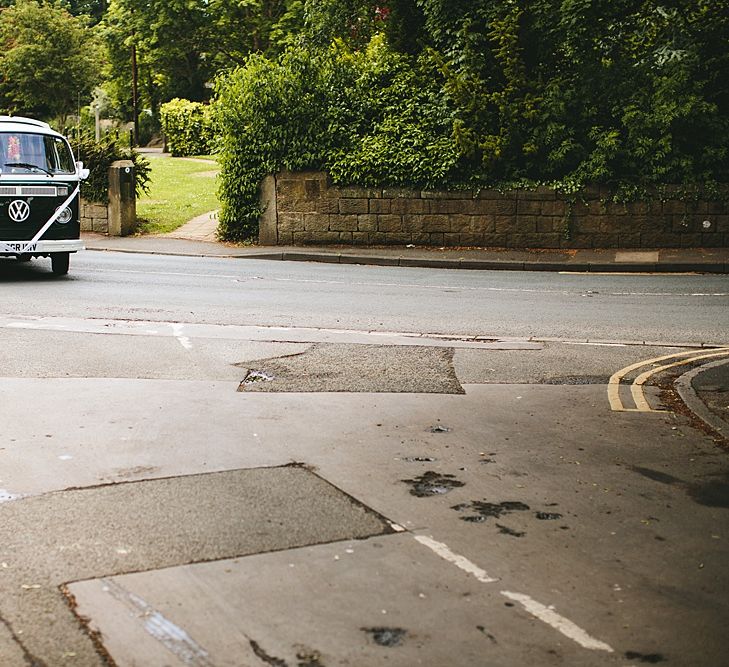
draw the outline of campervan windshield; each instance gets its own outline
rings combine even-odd
[[[63,138],[46,134],[41,134],[18,132],[0,132],[0,176],[7,174],[19,174],[44,173],[51,176],[75,174],[76,170],[73,156],[67,143]]]

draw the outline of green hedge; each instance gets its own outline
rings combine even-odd
[[[197,155],[206,155],[214,152],[214,142],[215,136],[211,106],[176,98],[160,106],[161,127],[166,139],[168,149],[174,157]]]
[[[680,9],[624,0],[598,3],[556,0],[417,0],[409,10],[422,12],[422,39],[405,54],[393,50],[382,33],[376,33],[365,47],[351,40],[326,47],[312,43],[291,47],[274,62],[256,54],[244,66],[218,81],[216,113],[221,140],[221,236],[232,241],[256,237],[259,214],[259,183],[266,174],[282,170],[323,169],[335,183],[445,188],[549,185],[575,196],[587,185],[608,185],[614,199],[640,198],[668,183],[701,188],[729,181],[729,50],[729,18],[722,0],[685,0]]]

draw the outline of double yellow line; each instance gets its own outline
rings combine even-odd
[[[656,374],[674,367],[685,365],[697,361],[716,357],[729,356],[729,347],[721,347],[708,350],[694,350],[681,352],[650,359],[630,365],[618,371],[610,377],[608,384],[608,397],[612,411],[639,412],[665,412],[651,409],[644,395],[643,387],[647,380]],[[648,365],[654,366],[637,376],[633,381],[630,387],[631,395],[636,408],[626,408],[623,404],[619,394],[620,384],[623,378],[630,373]],[[661,362],[678,359],[680,360],[661,365],[655,365]]]

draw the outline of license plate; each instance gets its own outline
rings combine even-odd
[[[16,241],[12,242],[6,242],[0,241],[0,251],[5,252],[21,252],[25,253],[30,252],[34,252],[37,247],[35,243],[30,245],[25,242]]]

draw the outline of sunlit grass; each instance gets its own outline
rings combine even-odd
[[[196,161],[181,158],[159,157],[150,157],[150,173],[149,192],[139,197],[137,203],[138,234],[159,234],[173,231],[194,217],[217,209],[219,205],[216,195],[217,183],[215,176],[217,165],[206,162]]]

